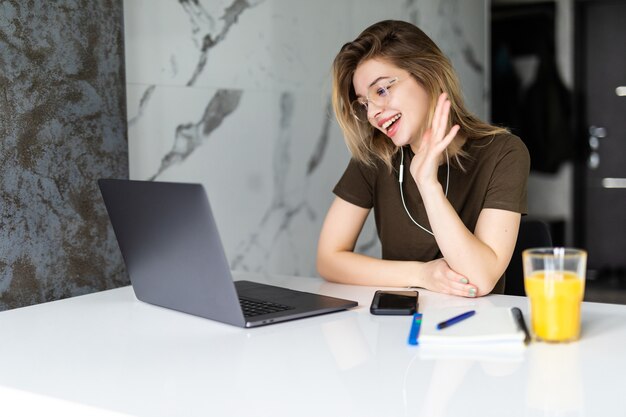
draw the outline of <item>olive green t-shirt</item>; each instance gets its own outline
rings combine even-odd
[[[461,160],[466,172],[452,165],[450,169],[449,187],[447,198],[469,231],[474,232],[479,215],[483,208],[494,208],[527,214],[527,182],[530,166],[529,154],[523,142],[514,135],[504,134],[476,140],[467,140],[462,149],[470,156]],[[382,258],[388,260],[406,260],[427,262],[442,257],[434,237],[417,227],[408,216],[403,206],[399,189],[398,172],[400,161],[400,152],[394,157],[392,173],[380,160],[375,167],[368,167],[352,159],[333,191],[339,197],[348,202],[367,209],[373,208],[378,235],[382,246]],[[403,149],[405,153],[403,192],[408,211],[419,224],[431,230],[422,199],[409,169],[413,153],[408,146]],[[438,171],[438,178],[445,191],[447,165],[442,163]],[[492,292],[501,293],[504,288],[504,280],[502,276]]]

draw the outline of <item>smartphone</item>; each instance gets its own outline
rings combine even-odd
[[[393,291],[377,290],[373,298],[370,308],[371,314],[378,315],[411,315],[416,313],[418,309],[418,291],[413,290],[409,291]]]

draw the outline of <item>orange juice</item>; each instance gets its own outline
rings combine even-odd
[[[567,271],[557,272],[550,272],[551,278],[545,280],[545,271],[536,271],[529,276],[525,277],[525,287],[526,293],[530,300],[531,312],[531,323],[534,334],[541,340],[558,342],[563,341],[569,341],[578,339],[580,332],[580,308],[584,292],[584,281],[576,273]]]

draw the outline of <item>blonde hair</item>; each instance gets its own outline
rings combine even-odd
[[[407,71],[426,91],[430,100],[426,126],[430,126],[439,94],[446,92],[451,103],[449,128],[457,123],[460,127],[459,135],[471,140],[508,132],[506,129],[490,125],[482,121],[468,111],[465,107],[458,78],[449,60],[426,34],[415,26],[407,22],[387,20],[374,24],[366,29],[353,41],[345,44],[335,58],[332,69],[333,82],[332,103],[337,120],[343,132],[347,146],[355,159],[368,165],[374,165],[376,159],[382,160],[388,168],[392,170],[392,157],[399,150],[388,137],[367,122],[361,122],[354,117],[351,110],[351,103],[357,98],[352,81],[356,69],[360,63],[370,59],[378,59]],[[453,162],[462,169],[460,158],[466,156],[456,139],[448,147],[448,152]]]

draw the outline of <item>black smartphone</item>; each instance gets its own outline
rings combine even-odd
[[[416,313],[418,309],[418,291],[413,290],[409,291],[393,291],[377,290],[373,298],[370,308],[371,314],[378,315],[411,315]]]

